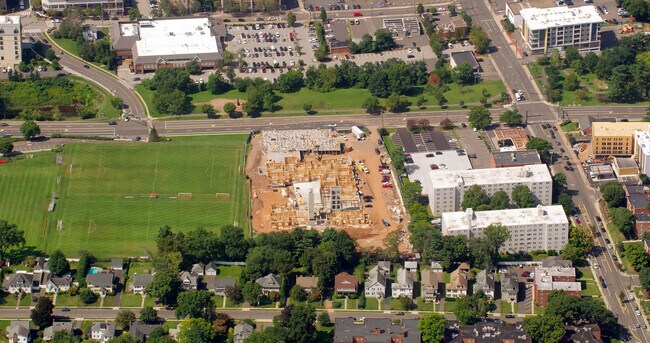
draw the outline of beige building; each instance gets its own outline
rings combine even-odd
[[[9,68],[14,69],[21,62],[22,58],[21,26],[20,16],[0,16],[0,68]]]
[[[635,147],[634,141],[635,131],[639,130],[644,131],[648,131],[648,123],[642,122],[618,122],[614,123],[604,122],[594,122],[592,128],[592,155],[597,156],[629,156],[633,155]]]

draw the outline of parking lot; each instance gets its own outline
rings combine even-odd
[[[227,26],[229,40],[226,42],[229,51],[240,56],[243,62],[241,69],[238,73],[240,77],[261,77],[270,80],[274,80],[281,74],[292,68],[297,67],[300,59],[304,60],[304,56],[300,56],[296,51],[295,40],[297,35],[293,28],[290,28],[284,24],[279,23],[277,24],[258,25]]]
[[[463,128],[460,126],[455,128],[460,140],[460,145],[469,153],[471,163],[473,168],[476,169],[489,168],[490,161],[489,158],[490,154],[483,140],[480,137],[482,132],[475,132],[469,127]]]

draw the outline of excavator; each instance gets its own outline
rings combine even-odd
[[[624,34],[633,33],[634,31],[634,27],[633,29],[632,22],[634,21],[634,17],[635,16],[631,15],[630,16],[627,23],[625,24],[618,30],[619,34]]]

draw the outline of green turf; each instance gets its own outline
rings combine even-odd
[[[500,306],[501,314],[512,314],[512,307],[510,302],[501,300],[503,301],[500,301]]]
[[[123,307],[141,307],[142,303],[142,296],[139,294],[128,293],[124,293],[121,295],[120,302],[120,306]]]
[[[218,266],[218,276],[221,278],[232,278],[239,279],[240,276],[242,271],[242,267],[240,266]]]
[[[246,216],[248,200],[243,180],[244,176],[242,171],[245,136],[239,135],[176,138],[170,143],[147,144],[115,143],[74,143],[66,145],[61,166],[55,165],[56,154],[51,152],[41,153],[0,167],[0,194],[4,195],[0,207],[0,217],[24,229],[27,243],[48,252],[61,248],[68,256],[75,256],[81,250],[89,250],[99,259],[114,256],[141,256],[155,249],[155,237],[160,226],[168,225],[177,230],[187,231],[201,226],[209,230],[237,222],[244,228],[248,227]],[[54,213],[46,212],[53,191],[59,197]],[[192,193],[192,200],[169,199],[179,193]],[[229,193],[230,199],[216,199],[216,193]],[[149,193],[157,193],[158,199],[148,199]],[[63,230],[56,229],[59,219]]]
[[[367,297],[366,300],[366,304],[365,309],[368,310],[378,310],[379,303],[378,302],[377,298]]]
[[[453,313],[456,308],[457,304],[456,299],[452,298],[446,298],[444,302],[444,312],[449,313]]]
[[[592,281],[581,281],[582,289],[582,294],[585,296],[600,296],[600,291],[597,285]]]
[[[155,108],[153,104],[153,100],[155,95],[155,92],[145,87],[140,84],[139,84],[135,86],[135,89],[138,94],[139,93],[143,100],[146,104],[149,110],[150,115],[155,117],[163,115]],[[200,118],[203,119],[205,118]]]
[[[577,122],[573,121],[566,125],[561,125],[560,128],[565,132],[570,132],[577,131],[579,128],[579,126]]]
[[[433,311],[434,309],[434,303],[432,302],[425,302],[423,298],[419,297],[418,299],[417,297],[417,307],[418,311]]]

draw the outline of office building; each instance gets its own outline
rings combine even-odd
[[[555,49],[562,51],[572,45],[580,51],[600,51],[601,40],[600,31],[600,25],[603,21],[595,7],[591,6],[574,7],[570,8],[565,6],[549,8],[525,8],[520,10],[522,31],[525,48],[532,54],[546,54]]]
[[[160,68],[185,68],[188,62],[195,61],[203,68],[215,68],[224,57],[223,38],[225,34],[225,26],[208,17],[182,17],[178,18],[150,19],[115,23],[110,29],[111,42],[118,57],[129,60],[131,72],[140,73],[154,71]]]
[[[647,130],[636,130],[634,133],[635,146],[634,151],[634,157],[636,158],[640,172],[650,176],[650,129]]]
[[[0,67],[6,69],[8,68],[15,69],[22,59],[21,24],[20,16],[0,16]]]
[[[44,13],[50,10],[62,12],[67,8],[82,8],[84,9],[98,7],[102,8],[104,12],[111,16],[122,15],[124,14],[124,0],[42,0],[42,5]]]
[[[429,194],[429,201],[433,215],[439,215],[445,212],[459,211],[465,190],[474,185],[480,185],[489,196],[500,190],[505,191],[509,196],[516,185],[524,185],[529,188],[537,204],[547,205],[551,204],[552,190],[552,178],[546,165],[542,164],[492,169],[456,170],[435,170],[430,172],[431,188]]]
[[[635,148],[634,140],[636,131],[648,131],[648,123],[642,122],[618,122],[614,123],[606,122],[594,122],[592,125],[592,155],[605,157],[614,156],[629,156],[633,155]]]
[[[544,206],[539,205],[535,208],[512,209],[491,211],[475,211],[471,208],[464,211],[442,213],[442,234],[447,235],[463,235],[469,237],[479,237],[483,235],[483,230],[492,224],[501,224],[507,228],[511,236],[502,247],[500,251],[514,252],[540,250],[561,250],[568,241],[568,231],[569,223],[561,205]]]

